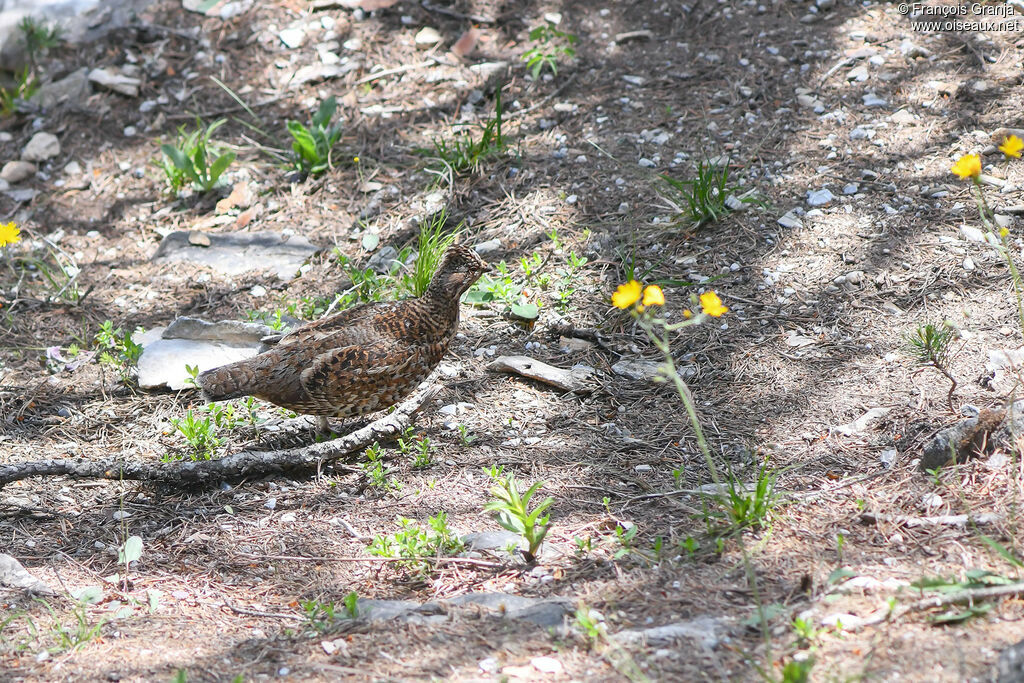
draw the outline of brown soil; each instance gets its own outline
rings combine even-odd
[[[41,194],[21,205],[0,194],[0,215],[25,231],[0,271],[0,462],[117,456],[155,461],[185,445],[169,421],[202,404],[195,391],[143,393],[94,360],[72,371],[46,366],[46,348],[91,347],[103,320],[128,330],[162,325],[181,315],[233,320],[338,291],[344,275],[334,250],[361,264],[368,260],[357,233],[366,224],[397,248],[409,243],[431,192],[439,192],[470,243],[501,239],[491,263],[504,259],[521,281],[518,259],[539,252],[554,283],[572,253],[589,258],[563,307],[554,288],[528,288],[543,312],[533,327],[508,319],[498,305],[465,310],[440,398],[419,417],[416,429],[435,443],[434,466],[417,470],[394,443],[383,449],[400,491],[374,489],[358,465],[259,480],[232,481],[221,490],[184,490],[118,482],[29,479],[0,491],[0,548],[62,593],[42,603],[16,591],[0,592],[0,680],[170,680],[182,669],[190,680],[478,679],[483,678],[753,680],[812,655],[814,679],[982,680],[992,676],[1000,650],[1024,638],[1024,608],[1018,597],[991,601],[992,610],[952,625],[933,625],[934,609],[858,629],[856,619],[921,596],[902,583],[984,569],[1012,579],[1018,571],[981,539],[984,534],[1013,549],[1024,474],[1017,459],[976,460],[926,476],[915,462],[931,433],[957,419],[946,404],[947,380],[905,355],[906,337],[920,322],[948,320],[961,331],[949,367],[960,382],[953,405],[999,408],[1012,392],[987,380],[987,350],[1019,346],[1016,303],[1005,262],[990,246],[962,239],[961,225],[979,225],[969,186],[948,173],[953,159],[991,144],[987,132],[1020,123],[1020,37],[1016,32],[916,32],[895,5],[840,1],[805,24],[808,3],[661,3],[458,2],[446,9],[493,18],[464,64],[442,49],[418,50],[412,37],[431,25],[451,44],[472,22],[409,0],[356,20],[348,10],[326,9],[360,67],[329,81],[282,88],[283,74],[318,60],[313,43],[287,50],[276,33],[309,10],[302,1],[265,2],[227,22],[183,11],[177,2],[157,2],[139,21],[176,30],[126,28],[99,44],[53,52],[46,65],[54,79],[78,63],[100,66],[139,61],[147,75],[138,100],[107,92],[51,111],[8,118],[0,158],[15,159],[39,123],[62,140],[62,153],[27,185]],[[237,209],[218,222],[213,200],[169,198],[154,165],[158,146],[197,114],[230,119],[217,135],[240,155],[231,170],[259,190],[250,230],[293,230],[324,248],[301,277],[284,284],[257,272],[235,278],[148,263],[166,230],[237,230]],[[694,489],[711,481],[681,404],[670,388],[627,379],[609,370],[621,358],[659,358],[631,318],[607,303],[631,259],[647,281],[666,281],[667,318],[679,321],[691,295],[711,286],[731,309],[728,315],[678,335],[673,342],[716,457],[742,482],[753,482],[763,459],[786,496],[767,527],[714,540]],[[364,537],[395,533],[398,515],[422,521],[442,510],[457,533],[499,528],[482,506],[490,497],[482,468],[498,464],[556,498],[541,572],[519,563],[439,565],[425,575],[369,558]],[[339,621],[319,634],[304,617],[301,600],[339,603],[353,590],[362,598],[440,600],[472,591],[506,591],[529,597],[561,596],[601,612],[610,633],[712,616],[730,635],[713,650],[687,640],[668,646],[589,643],[573,621],[551,632],[475,610],[451,608],[443,623]],[[499,59],[512,65],[503,89],[511,151],[463,177],[435,179],[418,150],[451,133],[453,123],[491,116],[494,84],[467,66]],[[728,154],[733,179],[765,201],[694,231],[679,221],[659,172],[689,179],[698,159]],[[288,150],[285,120],[303,120],[326,95],[337,95],[345,127],[333,171],[295,184],[267,149]],[[562,368],[584,362],[603,374],[594,393],[577,395],[485,369],[495,355],[527,354]],[[579,36],[577,56],[535,83],[520,58],[546,11],[562,13],[561,29]],[[10,266],[13,255],[45,257],[54,235],[80,267],[78,304],[55,295],[38,272]],[[893,517],[996,512],[1002,521],[984,528],[861,522],[865,510]],[[836,197],[793,229],[775,220],[823,187]],[[553,331],[563,326],[600,329],[602,344],[566,353]],[[131,534],[146,544],[126,583],[117,580],[117,547]],[[74,649],[59,646],[55,624],[75,631],[76,611],[100,632]],[[1023,166],[992,156],[985,172],[1024,186]],[[261,437],[242,426],[228,434],[222,453],[255,446]],[[836,430],[874,407],[887,411],[850,437]],[[79,608],[69,594],[93,584],[104,588],[101,603]],[[561,674],[542,674],[529,663],[542,654],[560,661]],[[1020,202],[1019,191],[988,190],[996,209]],[[839,568],[869,579],[853,589],[829,578]],[[255,120],[211,79],[215,76],[255,110]],[[820,114],[796,101],[799,87],[821,100]],[[627,553],[615,534],[631,524],[639,529]],[[454,418],[436,409],[462,400],[474,406]],[[796,617],[819,629],[808,642],[794,631]],[[466,446],[449,422],[463,423],[476,438]],[[295,445],[311,438],[302,430],[272,443]],[[143,115],[138,104],[163,96],[168,102]],[[66,179],[61,168],[74,159],[85,173]],[[615,43],[616,34],[642,30],[651,36]],[[856,65],[868,68],[866,82],[847,78]],[[770,633],[762,634],[757,605],[765,607]],[[879,459],[890,448],[898,452],[890,470]],[[887,100],[884,106],[865,106],[866,92]],[[374,72],[413,67],[369,82]],[[845,629],[821,626],[837,614]],[[200,26],[201,42],[180,33]],[[480,669],[494,657],[498,675]]]

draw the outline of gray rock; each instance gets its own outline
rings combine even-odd
[[[96,85],[130,97],[137,97],[141,84],[141,80],[135,77],[126,75],[112,67],[95,68],[88,73],[88,80]]]
[[[660,369],[663,363],[652,361],[633,359],[623,359],[612,365],[612,371],[616,374],[637,381],[652,381],[661,376]],[[676,367],[684,379],[694,376],[696,372],[694,368],[688,366]]]
[[[473,249],[480,255],[486,255],[502,248],[502,242],[498,239],[494,239],[479,243],[473,246]]]
[[[262,345],[258,339],[245,343],[232,336],[234,321],[226,321],[229,326],[227,337],[233,341],[229,343],[211,339],[164,338],[169,328],[155,328],[137,337],[135,341],[144,347],[138,362],[138,385],[144,389],[166,387],[173,390],[179,390],[192,386],[187,381],[191,378],[185,366],[196,366],[200,372],[254,356],[261,350]],[[188,324],[178,327],[179,334]]]
[[[54,591],[44,582],[32,576],[15,558],[5,554],[0,554],[0,584],[27,592],[45,595],[53,595]]]
[[[635,630],[631,629],[620,631],[609,636],[612,641],[626,645],[665,645],[682,639],[695,641],[708,650],[714,649],[726,639],[728,629],[724,622],[720,619],[707,616],[702,616],[693,619],[651,628]]]
[[[6,163],[0,171],[0,179],[12,184],[20,182],[34,175],[36,171],[35,165],[27,161],[15,160]]]
[[[863,104],[867,107],[883,107],[888,105],[888,101],[886,99],[879,96],[875,93],[867,93],[862,98]]]
[[[492,550],[505,551],[509,546],[517,548],[525,547],[525,540],[518,534],[506,530],[496,531],[473,532],[462,537],[463,542],[468,550]]]
[[[472,605],[495,611],[506,612],[513,609],[521,609],[536,604],[539,600],[511,594],[494,592],[474,592],[452,597],[442,602],[447,605],[455,607],[464,607]]]
[[[358,614],[360,618],[365,618],[372,622],[386,621],[409,615],[420,608],[420,604],[414,601],[394,600],[359,599],[357,603]]]
[[[232,276],[254,270],[271,271],[283,282],[294,278],[299,269],[319,249],[302,236],[288,236],[272,232],[247,232],[212,234],[200,233],[210,241],[208,246],[190,243],[190,231],[175,231],[165,237],[151,260],[155,263],[166,264],[189,262],[206,266],[225,275]]]
[[[854,81],[861,82],[866,81],[869,77],[869,71],[865,65],[860,65],[850,70],[846,77],[848,81]]]
[[[31,138],[22,151],[21,158],[26,161],[33,162],[42,162],[59,155],[61,150],[60,142],[56,136],[47,132],[38,132]]]
[[[572,602],[566,599],[554,598],[538,601],[522,607],[510,609],[505,612],[506,618],[517,621],[522,621],[531,623],[542,628],[549,628],[561,626],[564,622],[565,618],[574,608]]]
[[[826,188],[826,189],[815,190],[807,192],[807,203],[811,206],[815,207],[824,206],[832,202],[835,198],[831,191]]]
[[[414,41],[418,47],[425,48],[430,47],[442,41],[442,37],[437,30],[429,26],[421,29],[415,34]]]
[[[278,37],[285,46],[291,49],[296,49],[302,46],[305,42],[306,38],[306,34],[304,30],[296,27],[287,28],[279,32]]]
[[[792,210],[777,219],[777,223],[784,228],[796,229],[804,227],[801,220],[796,214],[795,210]]]
[[[402,266],[401,261],[397,260],[398,252],[393,246],[386,245],[373,254],[367,264],[367,268],[378,274],[385,274],[390,273]]]
[[[999,448],[1011,448],[1015,435],[1024,432],[1024,399],[1014,402],[1009,411],[999,410],[983,410],[978,414],[940,431],[925,445],[920,462],[921,469],[929,470],[941,467],[954,462],[964,462],[969,458],[981,454],[982,448],[986,453]]]
[[[78,103],[84,101],[91,92],[88,77],[88,68],[84,67],[57,81],[44,83],[30,99],[31,102],[45,109],[50,109],[58,105],[66,103]]]
[[[997,667],[998,683],[1024,683],[1024,641],[1021,641],[1002,650],[999,656]]]
[[[226,344],[239,345],[259,344],[264,339],[269,336],[275,336],[279,333],[267,325],[259,323],[231,320],[212,322],[190,317],[179,317],[163,330],[161,337],[165,339],[180,339],[202,341],[214,341]]]

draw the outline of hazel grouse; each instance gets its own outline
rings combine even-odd
[[[472,249],[456,244],[448,250],[423,296],[395,302],[377,302],[360,305],[302,326],[281,337],[265,339],[274,347],[253,357],[203,372],[196,379],[207,400],[220,401],[251,395],[296,412],[317,416],[319,429],[326,431],[328,417],[347,418],[375,412],[396,404],[413,391],[439,364],[458,328],[460,296],[489,268]]]

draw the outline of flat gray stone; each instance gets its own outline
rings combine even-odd
[[[408,615],[420,608],[420,604],[414,601],[394,600],[362,599],[360,598],[357,603],[358,616],[373,622],[387,621]]]
[[[48,595],[53,595],[54,591],[44,582],[32,576],[15,558],[5,554],[0,554],[0,584],[13,588],[33,593]]]
[[[447,605],[457,607],[464,607],[473,605],[491,610],[505,612],[511,610],[525,608],[536,604],[538,600],[521,596],[504,593],[492,592],[476,592],[453,597],[442,602]]]
[[[493,550],[504,551],[510,546],[518,548],[525,546],[525,541],[521,535],[505,530],[491,531],[475,532],[467,534],[461,539],[468,550]]]
[[[299,269],[319,249],[303,236],[287,236],[271,232],[254,232],[213,234],[203,233],[209,240],[209,246],[190,244],[188,231],[177,231],[165,236],[151,260],[159,264],[171,264],[181,262],[189,262],[206,266],[224,275],[233,276],[253,270],[271,271],[281,280],[286,281],[294,278]]]
[[[616,374],[635,381],[651,381],[660,376],[661,362],[633,359],[623,359],[612,365],[612,371]],[[685,379],[687,374],[685,368],[678,368]],[[692,375],[692,368],[689,374]]]
[[[56,136],[47,132],[42,131],[37,133],[31,138],[22,151],[21,156],[23,160],[30,162],[42,162],[59,155],[61,150],[60,142]]]
[[[543,628],[559,627],[563,624],[566,616],[574,609],[572,602],[567,599],[557,598],[552,598],[534,602],[533,604],[505,611],[506,618],[517,621],[528,622]]]
[[[84,67],[57,81],[44,83],[30,99],[31,102],[40,106],[46,110],[67,102],[76,103],[84,101],[92,91],[88,78],[88,68]]]
[[[706,616],[702,616],[693,619],[651,628],[635,630],[631,629],[621,631],[608,636],[612,640],[621,644],[634,645],[665,645],[683,639],[695,641],[708,650],[715,648],[723,641],[727,633],[727,628],[720,619]]]
[[[166,328],[159,327],[148,331],[134,340],[144,347],[138,362],[138,381],[140,388],[149,389],[164,387],[174,390],[180,390],[192,386],[188,381],[191,377],[185,366],[196,366],[200,372],[254,356],[264,348],[260,339],[273,331],[268,326],[237,321],[226,321],[212,323],[192,318],[179,318]]]

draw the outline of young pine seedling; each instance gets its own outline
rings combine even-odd
[[[954,411],[952,397],[958,385],[956,380],[951,373],[948,366],[952,342],[956,335],[956,329],[946,321],[940,324],[927,323],[918,325],[908,338],[908,352],[922,367],[933,367],[945,377],[951,384],[947,397],[949,408]]]
[[[553,496],[541,501],[531,512],[529,508],[531,499],[544,482],[536,482],[520,495],[514,474],[503,475],[497,467],[484,470],[492,479],[495,484],[490,491],[494,499],[485,504],[484,509],[495,513],[499,525],[508,530],[520,534],[527,542],[528,548],[522,553],[529,564],[535,562],[537,553],[550,528],[550,514],[543,514],[554,501]]]

